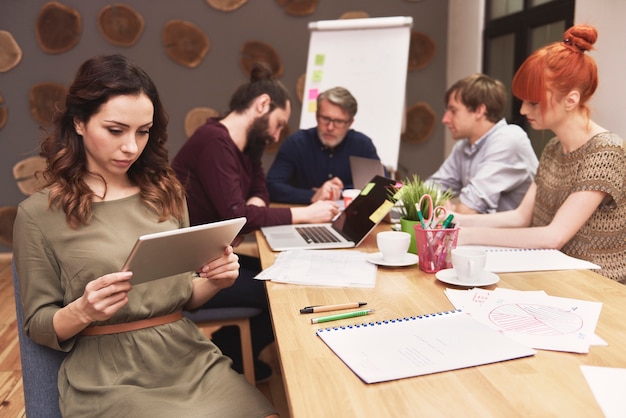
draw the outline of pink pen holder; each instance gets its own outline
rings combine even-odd
[[[418,224],[414,226],[415,232],[416,246],[419,259],[419,268],[425,272],[430,273],[434,273],[440,270],[452,267],[451,256],[451,250],[455,248],[457,243],[459,228],[443,229],[422,229],[421,225]]]

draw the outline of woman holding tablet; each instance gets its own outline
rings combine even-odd
[[[46,187],[21,203],[15,225],[14,258],[20,281],[26,334],[36,342],[68,353],[59,371],[59,403],[63,416],[239,416],[254,417],[275,416],[274,409],[260,392],[230,368],[230,362],[198,329],[194,323],[182,317],[182,309],[196,309],[222,289],[232,285],[238,277],[239,262],[229,246],[220,258],[205,265],[198,275],[188,273],[132,286],[129,281],[133,272],[118,272],[139,235],[181,228],[189,224],[183,189],[169,165],[165,147],[167,118],[154,83],[144,71],[120,54],[88,59],[80,68],[66,98],[65,109],[55,117],[53,133],[43,141],[41,152],[48,164],[45,173]]]

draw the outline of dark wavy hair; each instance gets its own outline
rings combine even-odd
[[[55,115],[52,134],[46,137],[41,146],[41,155],[47,160],[47,167],[44,172],[45,186],[50,188],[49,202],[51,207],[59,208],[65,212],[68,224],[73,228],[88,224],[93,214],[93,203],[94,193],[83,180],[88,172],[86,154],[82,138],[75,132],[75,120],[86,123],[98,112],[102,105],[117,96],[146,94],[154,106],[153,125],[149,131],[149,139],[143,152],[127,173],[131,182],[140,188],[141,199],[158,214],[160,222],[172,217],[182,220],[185,214],[184,191],[169,163],[168,152],[166,148],[168,116],[164,109],[155,85],[147,73],[122,54],[98,56],[87,60],[79,68],[66,96],[65,109]]]

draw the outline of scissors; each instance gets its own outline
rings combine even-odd
[[[443,206],[439,206],[433,207],[433,202],[432,197],[428,194],[424,194],[420,199],[418,204],[416,205],[416,209],[421,222],[424,229],[428,228],[433,229],[442,221],[446,218],[447,214],[447,210]],[[424,201],[426,201],[426,209],[427,217],[424,217],[422,210]]]

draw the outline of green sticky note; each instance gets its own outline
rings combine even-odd
[[[316,82],[320,82],[322,79],[323,71],[319,70],[315,70],[312,74],[312,81]]]
[[[320,66],[324,65],[325,58],[325,54],[316,54],[315,57],[315,65]]]

